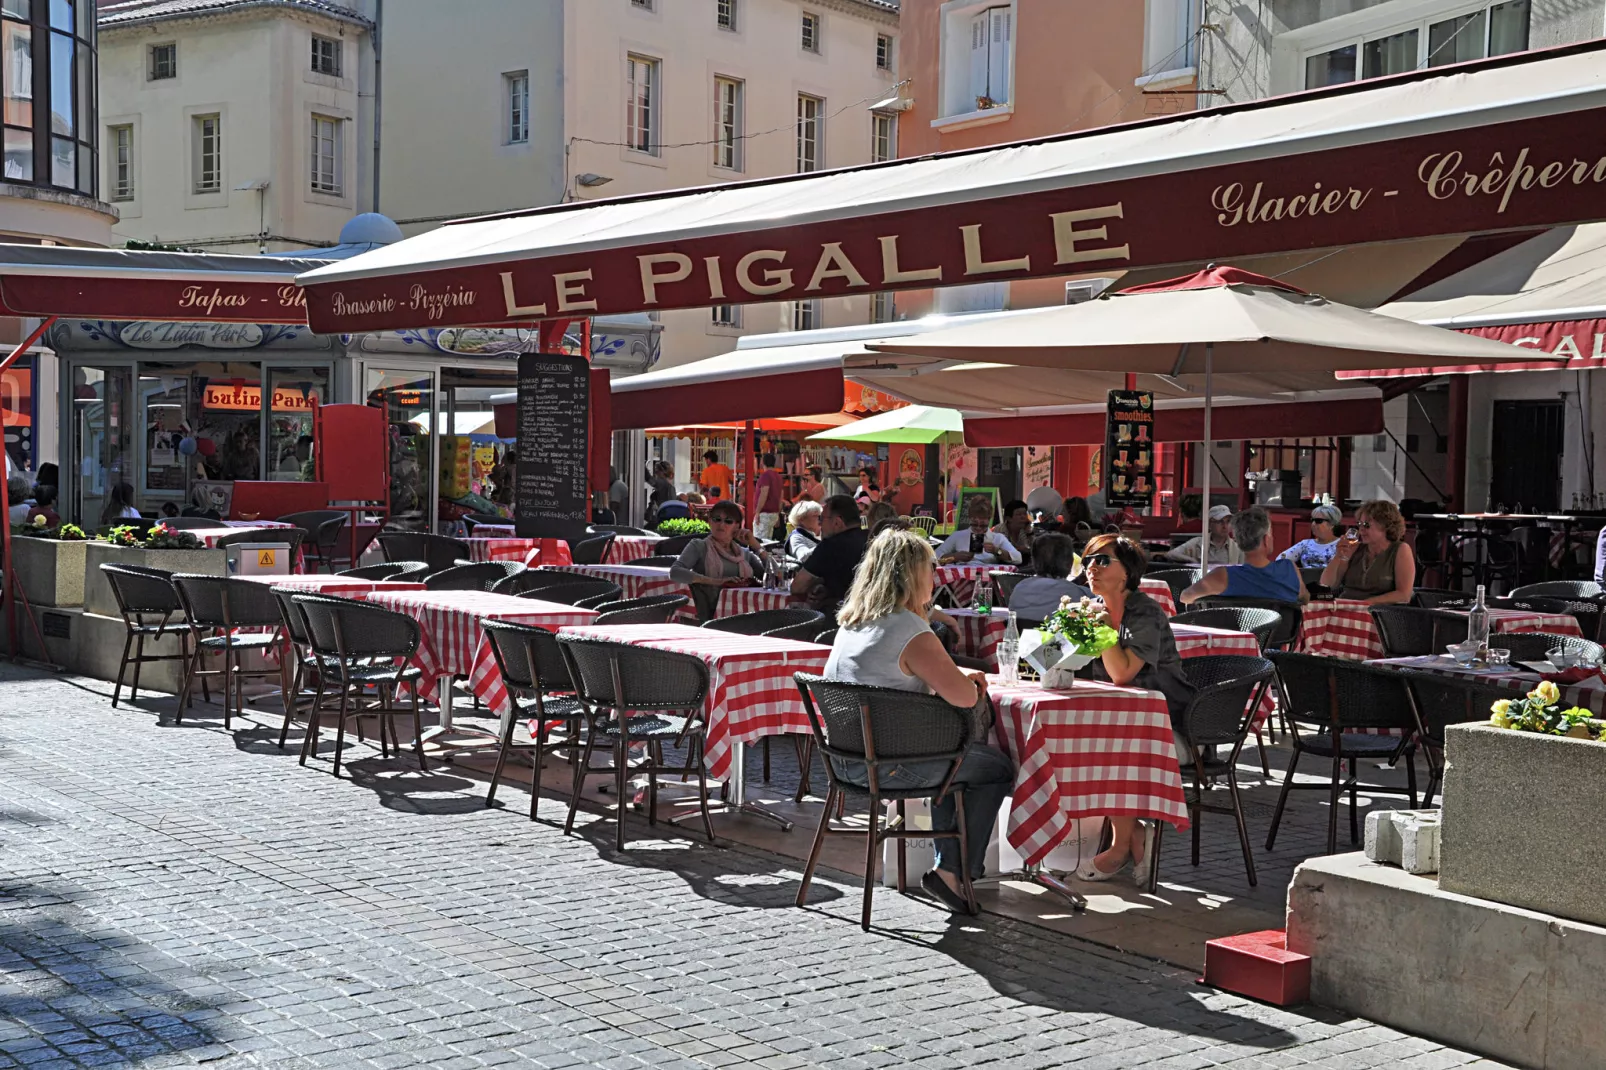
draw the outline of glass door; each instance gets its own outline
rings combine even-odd
[[[268,428],[266,436],[267,479],[275,481],[314,481],[314,463],[312,455],[314,414],[317,406],[330,400],[330,368],[326,365],[315,367],[270,367],[265,371],[268,390],[266,413]]]
[[[73,368],[72,377],[74,488],[69,507],[72,517],[89,529],[102,527],[111,518],[113,493],[121,486],[120,503],[135,502],[132,408],[133,369],[130,365],[101,367],[80,365]]]
[[[391,511],[387,528],[428,532],[436,513],[437,473],[435,423],[437,402],[434,371],[410,369],[384,369],[365,365],[363,375],[364,403],[384,410],[389,428]]]

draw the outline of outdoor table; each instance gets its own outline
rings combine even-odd
[[[829,647],[774,637],[744,635],[676,624],[652,624],[603,627],[565,627],[561,632],[696,656],[708,667],[709,683],[704,709],[706,725],[704,760],[710,778],[728,782],[730,803],[735,807],[779,821],[788,828],[790,824],[767,812],[749,807],[745,799],[744,745],[767,736],[813,733],[794,677],[797,672],[821,674],[831,651]]]
[[[998,646],[1007,628],[1009,609],[996,606],[989,614],[984,615],[973,609],[952,609],[944,610],[957,624],[957,653],[992,663],[995,670]]]
[[[1177,609],[1171,587],[1164,581],[1156,579],[1141,579],[1139,589],[1158,603],[1168,616],[1175,616]]]
[[[1535,688],[1542,678],[1539,674],[1518,666],[1505,666],[1482,668],[1463,667],[1447,655],[1429,655],[1417,657],[1371,659],[1365,664],[1393,668],[1411,669],[1449,677],[1473,678],[1481,682],[1512,688],[1515,698]],[[1574,684],[1558,684],[1561,707],[1580,706],[1599,713],[1606,709],[1606,683],[1598,675]]]
[[[657,554],[656,545],[664,539],[656,535],[634,535],[616,534],[603,561],[608,564],[627,564],[632,561]]]
[[[1007,686],[993,679],[988,686],[998,716],[993,730],[999,747],[1015,761],[1016,773],[1006,837],[1028,866],[1038,866],[1069,832],[1073,818],[1103,816],[1131,816],[1168,822],[1180,831],[1190,826],[1167,701],[1157,692],[1079,679],[1071,690],[1052,690],[1024,682]]]
[[[1311,601],[1304,607],[1300,649],[1305,653],[1359,660],[1381,659],[1385,653],[1367,604],[1358,600]],[[1543,632],[1578,636],[1582,633],[1573,615],[1490,608],[1489,613],[1491,632]],[[1445,610],[1451,612],[1466,613],[1461,610]]]
[[[562,566],[563,570],[612,581],[620,586],[623,600],[664,595],[684,595],[689,600],[682,614],[695,617],[695,606],[689,585],[670,578],[668,567],[605,564],[601,565],[574,565]]]
[[[998,564],[967,564],[938,565],[935,571],[934,584],[938,591],[947,588],[955,606],[968,606],[972,599],[977,580],[986,577],[993,571],[1015,571],[1015,566],[1006,563]]]
[[[297,526],[291,523],[275,520],[222,520],[217,522],[221,526],[233,528],[289,528]]]
[[[302,593],[327,595],[348,598],[360,598],[372,593],[418,591],[425,590],[425,583],[412,581],[367,579],[330,574],[315,573],[289,576],[261,575],[246,575],[239,578],[277,588],[288,588]]]
[[[482,537],[476,536],[464,540],[470,547],[471,560],[476,563],[503,561],[513,561],[532,567],[543,565],[565,565],[573,563],[565,540],[506,537]],[[479,525],[475,530],[482,530],[489,525]]]
[[[800,607],[805,605],[804,600],[792,597],[789,588],[729,587],[721,591],[715,614],[716,618],[720,618],[755,612]]]
[[[481,625],[484,620],[498,620],[555,630],[563,626],[583,624],[598,615],[592,610],[534,599],[477,591],[380,591],[363,596],[365,601],[408,615],[419,622],[421,633],[420,647],[412,662],[421,670],[420,690],[425,693],[437,688],[442,730],[451,730],[451,678],[465,676],[473,693],[490,711],[505,718],[513,706],[498,670],[490,644]]]

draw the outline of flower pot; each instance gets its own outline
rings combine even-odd
[[[77,606],[83,604],[85,575],[85,541],[63,541],[20,535],[12,540],[13,563],[24,593],[31,605],[56,607]]]
[[[1041,685],[1047,689],[1068,690],[1074,687],[1076,682],[1075,672],[1089,664],[1095,657],[1091,655],[1071,654],[1065,656],[1057,665],[1041,672]]]

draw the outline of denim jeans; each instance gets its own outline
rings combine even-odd
[[[954,786],[965,788],[966,835],[972,879],[979,879],[984,873],[986,848],[1002,802],[1012,791],[1015,772],[1011,760],[992,746],[976,745],[970,748],[954,779]],[[940,787],[949,767],[948,762],[920,762],[883,768],[878,780],[879,788],[904,790],[928,787],[934,790]],[[954,795],[950,792],[943,800],[932,802],[932,825],[934,833],[953,832],[958,828]],[[937,866],[955,874],[960,873],[960,851],[958,837],[937,835],[935,841]],[[867,768],[861,762],[838,762],[837,775],[852,784],[868,788]]]

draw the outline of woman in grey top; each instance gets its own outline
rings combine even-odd
[[[838,617],[839,628],[824,675],[837,680],[937,695],[953,706],[970,709],[987,700],[985,674],[959,669],[930,628],[929,613],[935,590],[935,556],[926,537],[915,531],[888,527],[871,541]],[[1010,793],[1015,778],[1012,764],[1002,751],[973,741],[953,781],[965,789],[966,837],[969,845],[970,879],[978,879],[984,871],[985,849],[1004,798]],[[931,804],[937,868],[921,877],[925,890],[957,914],[969,912],[962,889],[958,837],[949,834],[959,827],[952,793]],[[943,782],[950,762],[907,763],[878,778],[881,784],[898,788],[937,787]],[[862,786],[868,783],[862,763],[844,763],[837,775]]]
[[[686,546],[670,570],[671,578],[689,585],[700,621],[708,621],[715,616],[721,591],[728,586],[753,586],[761,580],[770,562],[751,531],[742,527],[743,515],[741,508],[731,500],[721,500],[709,512],[710,534],[702,539],[694,539]]]
[[[1094,594],[1101,598],[1119,637],[1117,645],[1106,650],[1091,666],[1094,676],[1118,684],[1160,692],[1165,697],[1174,725],[1192,698],[1195,689],[1185,676],[1169,620],[1161,606],[1138,588],[1147,562],[1143,550],[1131,539],[1114,534],[1101,534],[1088,542],[1082,559]],[[1109,849],[1083,862],[1076,875],[1082,880],[1107,880],[1123,871],[1129,859],[1135,867],[1142,866],[1152,846],[1153,825],[1145,822],[1138,836],[1139,819],[1131,816],[1110,816],[1114,839]],[[1184,737],[1173,731],[1178,760],[1193,761]]]

